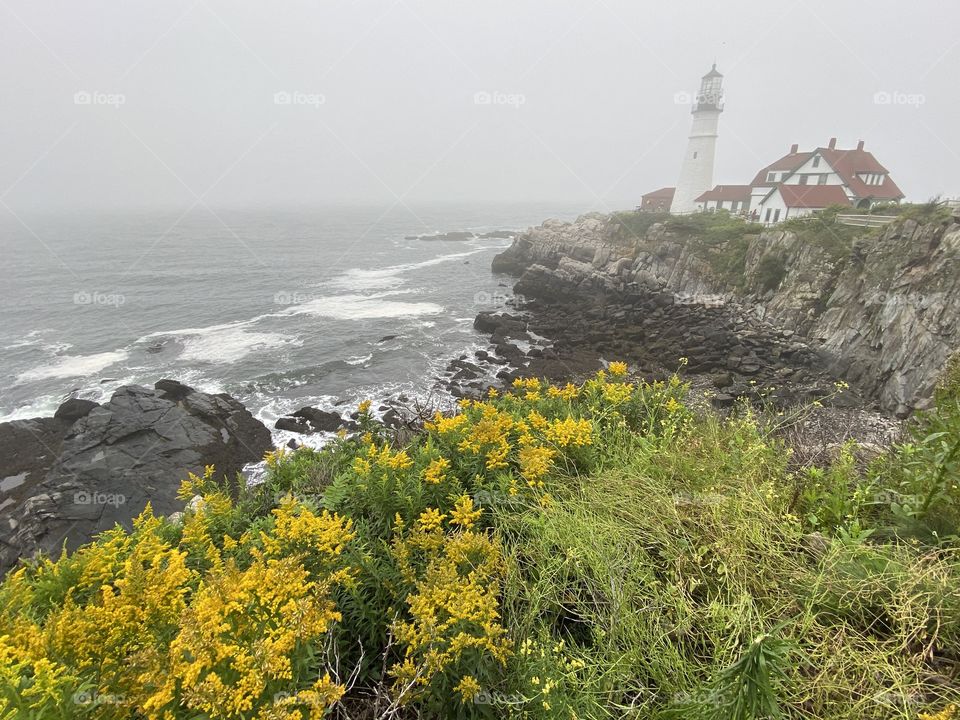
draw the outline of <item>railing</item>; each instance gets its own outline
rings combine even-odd
[[[896,220],[896,216],[871,215],[843,214],[839,214],[835,217],[838,223],[850,226],[875,227],[882,227],[891,223]]]

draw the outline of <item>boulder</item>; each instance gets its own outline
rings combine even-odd
[[[99,406],[95,401],[72,398],[61,404],[54,414],[54,418],[72,423],[81,418],[86,416],[92,409]]]
[[[278,430],[294,432],[305,434],[309,434],[313,432],[308,422],[304,419],[291,417],[280,417],[275,423],[275,428]]]
[[[231,479],[248,463],[258,461],[272,446],[269,430],[230,395],[201,393],[177,382],[164,379],[153,388],[132,385],[118,388],[106,404],[86,408],[86,414],[72,421],[55,417],[0,424],[0,477],[9,481],[0,486],[0,574],[7,572],[20,558],[27,558],[39,551],[56,556],[64,548],[71,551],[92,539],[98,533],[119,524],[128,528],[149,502],[156,514],[167,515],[182,510],[183,504],[176,496],[180,483],[190,472],[202,474],[205,466],[214,464],[218,477]],[[84,410],[75,403],[60,413],[68,418]]]
[[[303,407],[292,414],[294,418],[299,418],[308,421],[313,430],[321,432],[333,432],[339,429],[344,423],[343,419],[340,414],[311,407]]]

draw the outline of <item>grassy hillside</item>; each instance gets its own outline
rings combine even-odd
[[[764,417],[743,408],[727,418],[690,409],[682,380],[651,384],[628,381],[625,366],[615,364],[582,386],[553,387],[531,378],[485,401],[463,401],[457,415],[438,415],[413,437],[396,438],[361,409],[362,433],[338,439],[328,449],[273,453],[266,483],[232,498],[214,482],[214,469],[183,483],[190,507],[179,520],[142,515],[131,534],[117,528],[71,556],[16,571],[0,587],[0,718],[406,718],[952,718],[960,695],[960,489],[960,410],[955,381],[944,383],[937,410],[916,423],[911,440],[864,468],[848,445],[828,467],[796,467]]]

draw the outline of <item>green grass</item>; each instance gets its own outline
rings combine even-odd
[[[848,445],[825,467],[796,467],[770,419],[742,406],[728,416],[688,408],[682,382],[628,385],[602,376],[565,395],[540,384],[522,384],[512,395],[465,407],[465,423],[442,420],[401,442],[362,413],[364,437],[338,439],[325,451],[303,450],[273,457],[265,484],[242,492],[233,505],[214,493],[202,525],[214,546],[188,555],[191,564],[248,568],[277,529],[279,497],[298,498],[305,508],[326,508],[349,520],[355,537],[342,548],[353,578],[334,594],[340,619],[323,642],[296,646],[297,667],[334,671],[346,694],[330,712],[333,717],[460,718],[630,718],[726,720],[773,718],[912,720],[960,700],[960,448],[960,411],[954,367],[947,376],[935,410],[916,419],[906,441],[864,469]],[[60,681],[43,680],[59,694],[93,686],[103,696],[127,698],[131,705],[85,707],[82,717],[136,717],[137,676],[119,689],[59,648],[79,642],[58,619],[65,603],[91,613],[99,606],[89,567],[102,578],[113,547],[102,544],[54,563],[44,564],[0,586],[0,651],[19,646],[10,630],[49,638],[50,645],[29,644],[29,650],[71,669]],[[0,718],[30,717],[25,689],[40,682],[36,664],[25,679],[0,672]],[[462,654],[434,622],[454,611],[472,597],[479,629]],[[434,509],[450,522],[468,495],[480,508],[475,527],[423,529],[424,515]],[[392,680],[404,656],[421,669],[440,657],[440,668],[412,693]],[[524,475],[514,456],[525,447],[554,448],[554,460],[547,474]],[[502,437],[512,449],[501,467],[471,449],[474,443],[498,445]],[[563,419],[587,423],[590,442],[573,445],[556,432],[582,433]],[[327,520],[299,520],[292,538],[301,544]],[[173,543],[186,543],[181,526],[161,520],[157,533]],[[448,459],[441,482],[423,480],[437,458]],[[309,554],[292,557],[323,577],[329,570]],[[502,637],[510,650],[500,661],[483,642]],[[467,675],[479,683],[465,698],[455,689]],[[116,584],[135,571],[118,560]],[[156,656],[137,649],[137,662],[156,663]],[[187,602],[199,591],[191,584],[184,589]],[[198,518],[187,514],[195,538]]]

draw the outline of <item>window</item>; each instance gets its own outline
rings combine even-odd
[[[808,176],[806,175],[802,175],[800,176],[799,177],[799,185],[807,185],[808,183]]]
[[[777,209],[774,214],[773,222],[775,223],[779,221],[780,213],[780,209]]]
[[[693,159],[697,159],[698,155],[698,152],[696,151],[694,151],[693,155]]]
[[[768,223],[770,220],[772,210],[773,209],[769,208],[766,211],[764,221]]]
[[[826,185],[827,183],[828,178],[828,174],[820,174],[818,178],[818,185]]]
[[[820,159],[821,159],[819,155],[818,155],[813,158],[812,167],[815,168],[819,167],[820,163]]]
[[[770,182],[776,182],[777,180],[777,173],[773,172],[769,172],[767,175],[767,181]]]

